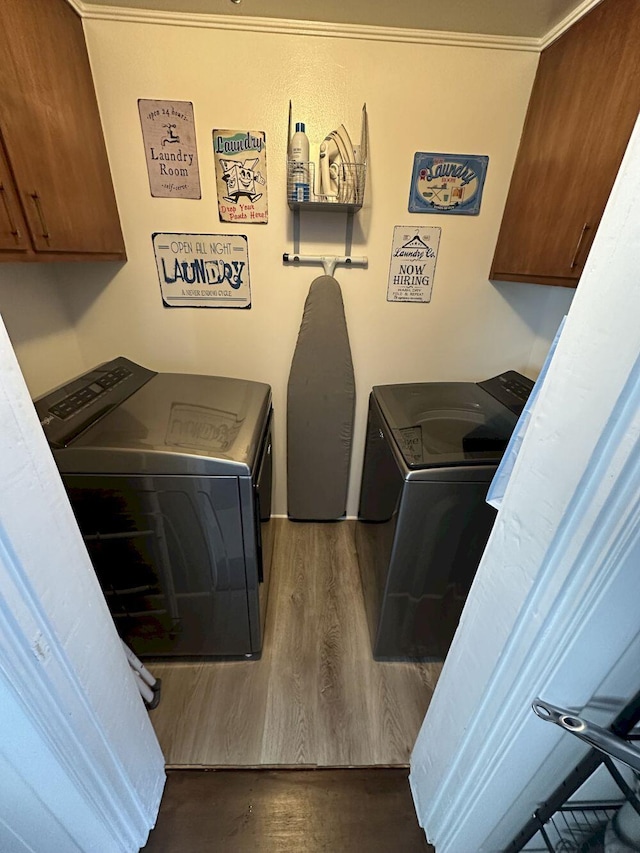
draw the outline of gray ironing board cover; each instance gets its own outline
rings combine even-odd
[[[291,519],[325,521],[338,519],[345,516],[350,464],[355,404],[355,381],[342,295],[338,282],[330,276],[319,276],[312,282],[306,301],[289,377],[287,401],[287,464],[288,514]]]

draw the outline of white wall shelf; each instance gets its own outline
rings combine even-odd
[[[367,257],[351,257],[351,250],[353,227],[353,216],[363,205],[366,181],[368,149],[368,121],[365,103],[362,110],[360,145],[353,153],[358,162],[351,162],[341,159],[330,167],[336,179],[336,195],[317,191],[325,188],[318,185],[315,161],[303,162],[287,160],[287,199],[289,207],[294,212],[294,252],[283,252],[283,264],[322,264],[326,275],[333,275],[336,265],[367,267]],[[301,210],[320,212],[346,213],[345,256],[304,255],[300,253],[300,214]],[[292,138],[292,103],[290,100],[288,123],[288,148]],[[300,172],[304,177],[304,184],[307,188],[301,194],[309,198],[301,198],[299,183]]]

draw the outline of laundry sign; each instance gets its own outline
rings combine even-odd
[[[262,131],[230,130],[213,130],[213,146],[220,221],[239,222],[250,224],[267,224],[268,218],[266,163],[266,134]]]
[[[441,227],[425,226],[395,226],[392,247],[387,294],[387,302],[409,302],[430,303],[441,231]]]
[[[151,195],[155,197],[200,199],[201,191],[194,122],[193,104],[189,102],[139,99],[138,104],[144,144]]]
[[[204,307],[251,308],[248,248],[248,241],[246,235],[155,233],[152,237],[163,303],[167,307]]]
[[[414,157],[414,161],[408,210],[414,213],[439,213],[463,215],[479,215],[482,195],[489,159],[487,155],[472,155],[429,153],[417,152]]]

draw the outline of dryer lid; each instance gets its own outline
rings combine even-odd
[[[452,383],[423,383],[379,386],[373,387],[373,392],[389,428],[408,467],[412,469],[460,465],[489,464],[499,462],[517,422],[517,416],[474,383],[456,382]]]
[[[167,373],[154,376],[141,388],[75,438],[68,446],[53,451],[59,468],[64,473],[105,473],[236,476],[251,474],[255,466],[269,415],[271,402],[270,385],[251,381],[225,377]]]

